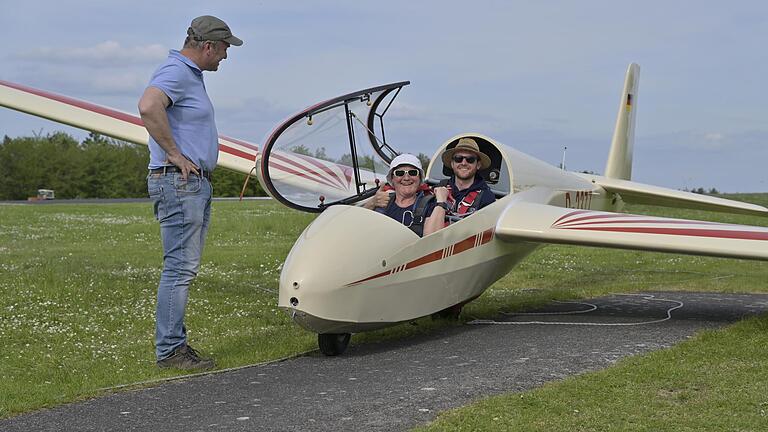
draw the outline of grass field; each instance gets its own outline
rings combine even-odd
[[[768,316],[740,322],[723,330],[702,332],[692,339],[672,348],[622,360],[609,369],[577,376],[548,384],[536,390],[493,397],[462,408],[439,414],[437,421],[417,431],[757,431],[768,430]],[[753,261],[588,248],[551,246],[538,251],[466,308],[464,313],[486,316],[498,311],[511,311],[545,300],[653,290],[673,290],[768,293],[768,263]],[[695,219],[768,226],[768,218],[728,215],[696,211],[632,206],[629,211]],[[726,197],[768,206],[768,194],[740,194]],[[539,288],[533,292],[524,288]]]
[[[0,205],[0,363],[0,418],[99,394],[103,388],[175,376],[180,373],[155,368],[153,345],[155,292],[161,264],[159,230],[148,203],[127,204],[55,205]],[[220,368],[251,364],[315,349],[315,336],[296,327],[276,306],[279,269],[295,238],[313,218],[268,201],[227,202],[214,203],[213,218],[200,275],[191,289],[187,320],[192,345],[215,357]],[[767,292],[768,268],[761,262],[559,246],[544,247],[464,309],[464,316],[484,317],[552,299],[586,297],[618,292],[668,289],[734,292]],[[593,430],[579,425],[587,416],[559,416],[553,406],[568,406],[575,395],[589,399],[597,411],[621,412],[630,408],[602,405],[602,386],[608,385],[624,396],[626,376],[647,377],[646,368],[660,367],[684,376],[696,365],[694,352],[722,352],[722,357],[708,356],[712,368],[741,376],[707,373],[691,386],[713,392],[733,392],[729,384],[753,376],[768,382],[759,347],[768,346],[764,321],[754,320],[721,332],[706,334],[677,348],[621,362],[618,367],[552,384],[529,394],[554,405],[530,403],[519,395],[499,398],[440,417],[433,430],[496,430],[497,426],[539,430]],[[354,337],[353,343],[400,337],[450,323],[421,320],[419,326],[402,326]],[[768,219],[676,210],[662,210],[668,216],[727,221],[768,226]],[[669,400],[685,417],[689,400],[700,393],[672,388]],[[744,391],[737,392],[736,403],[743,396],[753,418],[768,409],[749,395],[749,381],[744,381]],[[768,194],[755,194],[734,197],[767,206]],[[499,417],[494,412],[505,412],[504,422],[470,423],[476,419]],[[645,386],[652,395],[666,389],[662,383],[649,382]],[[518,423],[527,416],[506,416],[530,408],[532,423]],[[632,207],[630,211],[659,213],[659,209]],[[737,367],[726,362],[732,355],[740,359]],[[652,415],[640,410],[634,415],[641,420]],[[557,417],[562,423],[550,423],[545,419]],[[568,386],[587,390],[574,394]],[[708,382],[723,375],[723,382]]]
[[[123,204],[0,206],[0,337],[3,349],[0,353],[0,415],[6,416],[95,394],[99,388],[170,376],[175,372],[159,371],[154,364],[153,344],[155,292],[162,260],[158,225],[152,216],[150,203]],[[288,210],[272,202],[215,202],[202,271],[191,289],[187,320],[192,344],[214,357],[223,368],[269,360],[305,351],[315,344],[314,336],[295,327],[277,307],[277,281],[282,261],[296,238],[312,216]]]

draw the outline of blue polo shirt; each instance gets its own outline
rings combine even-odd
[[[218,156],[218,134],[215,122],[214,109],[206,91],[202,72],[194,62],[176,50],[170,50],[168,58],[154,73],[148,86],[158,88],[168,96],[171,102],[166,111],[173,137],[180,152],[198,166],[210,172],[216,167]],[[150,158],[149,165],[150,169],[168,165],[166,153],[150,135],[149,142]]]

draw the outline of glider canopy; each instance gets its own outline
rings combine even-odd
[[[309,212],[319,212],[331,205],[353,203],[374,195],[379,183],[385,182],[389,163],[399,152],[387,144],[383,119],[401,89],[410,82],[404,81],[362,90],[325,101],[305,109],[281,124],[273,131],[265,144],[261,158],[261,173],[263,182],[272,196],[290,207]]]

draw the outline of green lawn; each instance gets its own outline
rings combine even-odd
[[[95,395],[104,388],[176,376],[178,372],[158,370],[154,364],[153,336],[155,292],[161,265],[159,230],[149,203],[73,205],[0,205],[0,360],[0,418]],[[219,368],[235,367],[283,357],[317,348],[315,336],[298,328],[276,306],[279,269],[295,238],[313,218],[270,201],[216,201],[200,275],[191,289],[187,320],[192,345],[215,357]],[[466,308],[463,317],[491,317],[497,313],[549,300],[595,296],[609,293],[667,289],[743,292],[767,292],[768,268],[760,262],[561,246],[551,246],[538,251]],[[691,341],[687,352],[725,350],[724,359],[735,352],[744,358],[736,368],[720,363],[712,356],[713,368],[727,367],[729,373],[755,374],[766,368],[756,350],[766,342],[745,337],[766,326],[763,321],[752,321],[744,331],[739,326]],[[621,394],[634,391],[621,383],[628,373],[645,377],[644,362],[663,364],[663,368],[685,376],[689,367],[685,355],[668,350],[624,362],[603,372]],[[596,412],[626,409],[601,404],[600,375],[587,375],[551,385],[531,394],[555,404],[570,404],[559,385],[590,389],[581,379],[597,381],[591,391]],[[465,428],[462,422],[512,412],[503,398],[441,417],[434,430]],[[354,337],[353,343],[399,337],[451,323],[425,319],[416,326],[405,325]],[[728,216],[692,211],[665,210],[665,215],[767,225],[768,219],[742,216]],[[650,381],[648,388],[674,399],[691,393]],[[472,426],[463,430],[504,427],[536,429],[524,423],[491,423]],[[550,426],[541,415],[568,419],[546,405],[532,417]],[[745,392],[728,389],[735,403],[758,404]],[[766,206],[768,194],[736,197]],[[542,429],[579,429],[574,422]],[[687,404],[678,403],[683,417],[700,413],[685,412]],[[635,206],[630,212],[659,211]],[[638,422],[650,414],[637,410]],[[707,391],[722,392],[717,382]],[[700,380],[714,379],[714,374],[706,373]],[[677,356],[665,363],[663,355]],[[751,352],[740,343],[753,344]],[[519,394],[509,397],[518,403]]]
[[[0,205],[0,359],[0,417],[93,395],[100,388],[171,376],[179,373],[156,369],[153,349],[155,293],[162,260],[158,225],[152,216],[150,203],[75,205]],[[187,320],[191,342],[204,353],[214,356],[222,368],[262,362],[313,349],[316,338],[291,323],[285,314],[277,309],[277,284],[282,262],[294,241],[312,217],[267,201],[215,202],[201,273],[191,288]]]
[[[425,431],[768,431],[768,315],[741,322],[720,331],[706,331],[672,348],[622,360],[611,368],[550,383],[536,390],[493,397],[468,406],[439,414],[435,422],[415,430]],[[768,264],[764,262],[578,247],[551,246],[539,250],[465,309],[465,315],[490,316],[499,311],[511,311],[552,298],[563,299],[655,290],[676,290],[755,293],[768,293]],[[668,216],[768,226],[768,218],[728,215],[696,211],[635,206],[627,209],[634,213],[649,213]],[[726,197],[768,206],[768,194],[749,194]]]
[[[672,348],[622,360],[611,368],[550,383],[532,391],[492,397],[469,406],[440,414],[433,424],[415,429],[422,431],[706,431],[765,431],[768,426],[768,358],[764,349],[768,344],[768,318],[746,320],[721,331],[707,331]]]

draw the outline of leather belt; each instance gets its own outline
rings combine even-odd
[[[169,165],[171,166],[166,166],[158,168],[154,168],[149,170],[149,174],[159,174],[176,173],[180,173],[181,169],[174,165]],[[200,168],[201,176],[211,181],[211,175],[209,171],[205,171]],[[192,175],[197,175],[193,173],[189,173]]]

